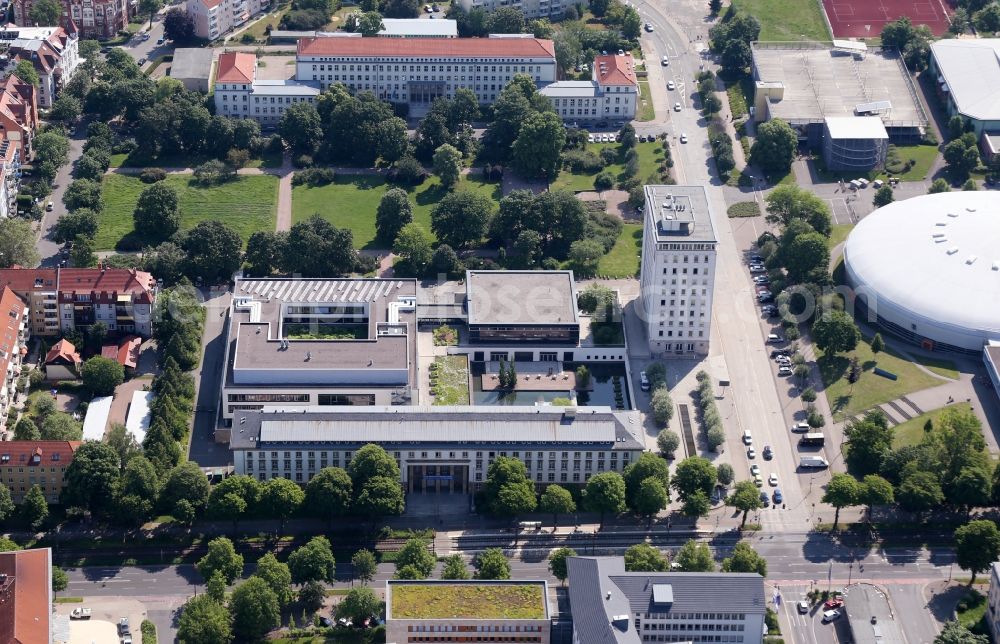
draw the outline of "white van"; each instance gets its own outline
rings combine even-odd
[[[743,442],[747,445],[751,445],[753,441],[751,433],[749,430],[744,430],[742,437]]]

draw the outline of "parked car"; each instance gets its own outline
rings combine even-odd
[[[770,503],[770,497],[766,491],[760,491],[760,498],[761,502],[764,507],[768,507]]]
[[[760,293],[758,296],[758,300],[761,304],[766,303],[773,302],[774,299],[773,294],[769,292]]]
[[[747,453],[747,458],[750,459],[755,459],[756,455],[756,451],[754,447],[753,448],[752,446],[748,448]]]
[[[786,356],[779,356],[774,360],[778,365],[789,366],[791,365],[791,359]]]
[[[772,344],[780,343],[784,341],[784,338],[777,334],[772,333],[767,335],[767,343]]]
[[[807,422],[798,422],[791,427],[791,432],[796,433],[805,433],[810,431],[810,427]]]
[[[334,621],[328,617],[322,616],[319,618],[320,624],[324,627],[330,627],[334,626]]]
[[[675,112],[680,112],[681,110],[681,103],[676,101],[673,108]]]
[[[764,265],[755,264],[754,265],[750,265],[749,270],[750,272],[755,274],[766,273],[767,269]]]
[[[757,464],[752,464],[750,467],[750,471],[751,475],[755,476],[759,476],[760,474],[760,466]]]
[[[844,604],[844,600],[837,598],[832,598],[823,603],[824,608],[828,610],[836,609],[842,607]]]
[[[142,66],[147,62],[147,58],[146,57],[142,57],[137,61],[137,65],[141,67]]]
[[[667,89],[673,91],[671,90],[675,90],[675,84],[673,80],[669,80],[667,83]]]
[[[765,460],[771,460],[773,457],[773,451],[770,445],[766,445],[762,451],[762,455]]]
[[[768,479],[768,482],[770,486],[775,487],[778,485],[778,477],[776,473],[771,473]]]
[[[810,606],[808,602],[804,600],[797,602],[796,606],[799,614],[806,614],[809,612]]]
[[[664,55],[661,59],[661,65],[664,66],[669,66],[669,60],[668,56]]]
[[[49,212],[53,211],[54,207],[54,203],[50,200],[51,201],[48,201],[45,207],[45,211]]]
[[[778,376],[791,376],[793,373],[792,367],[785,365],[781,365],[778,370]]]
[[[769,317],[775,317],[778,315],[778,311],[777,307],[771,304],[765,304],[761,309],[762,313]]]
[[[773,502],[776,505],[783,502],[783,497],[782,493],[780,489],[776,488],[774,491],[772,496]]]
[[[751,263],[757,263],[762,264],[764,261],[764,257],[758,254],[751,254],[749,258]]]
[[[160,46],[164,44],[165,42],[165,38],[161,37],[157,39],[156,44],[158,46]]]
[[[642,391],[650,391],[650,382],[647,375],[645,371],[640,371],[640,387]]]
[[[130,633],[130,628],[129,619],[126,617],[122,617],[117,625],[119,635],[124,635]]]
[[[753,277],[754,283],[761,285],[769,285],[771,281],[767,275],[757,275]]]
[[[831,622],[837,619],[841,614],[839,610],[828,610],[823,613],[822,623],[827,623]]]
[[[752,478],[757,487],[762,487],[763,485],[763,480],[760,474],[756,474],[752,476]]]
[[[688,140],[686,133],[682,133],[679,139],[681,144],[686,144]]]
[[[126,634],[122,636],[121,635],[120,644],[133,644],[133,640],[132,639],[131,634]]]
[[[647,33],[650,33],[654,31],[654,29],[651,23],[648,22],[644,24],[644,28]]]
[[[742,437],[743,442],[747,445],[751,445],[753,441],[752,435],[749,430],[744,430]]]
[[[793,353],[790,349],[786,348],[780,348],[772,350],[770,355],[772,359],[776,358],[778,356],[789,356]]]
[[[91,618],[92,613],[92,609],[88,608],[81,607],[77,607],[72,610],[70,614],[70,619],[79,620],[87,620]]]

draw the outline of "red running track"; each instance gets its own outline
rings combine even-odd
[[[831,25],[834,37],[841,38],[875,38],[879,36],[884,25],[907,15],[915,25],[928,25],[935,35],[941,35],[947,30],[952,9],[945,0],[822,0],[823,6]]]

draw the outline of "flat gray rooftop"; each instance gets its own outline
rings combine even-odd
[[[607,407],[589,407],[568,415],[562,407],[494,406],[423,407],[419,406],[301,407],[286,412],[276,406],[260,411],[241,412],[240,432],[232,434],[231,448],[252,448],[260,444],[363,444],[371,442],[382,444],[407,444],[428,443],[466,445],[475,450],[475,445],[505,443],[548,444],[585,444],[602,445],[617,450],[640,450],[644,447],[634,434],[643,431],[636,412],[615,412]]]
[[[233,369],[273,370],[277,372],[289,370],[345,371],[358,370],[413,369],[416,319],[415,307],[400,306],[403,300],[416,299],[416,281],[411,279],[386,280],[380,279],[274,279],[238,279],[234,289],[234,303],[230,324],[227,381],[231,383]],[[283,306],[296,304],[311,305],[366,305],[368,310],[367,335],[361,339],[285,339],[286,333],[281,329]]]
[[[703,186],[647,185],[645,189],[646,195],[646,219],[651,219],[657,234],[657,241],[666,243],[671,242],[695,243],[700,242],[716,242],[716,237],[706,190]]]
[[[576,294],[572,271],[467,271],[467,286],[468,324],[487,324],[562,325],[579,323],[576,301]]]
[[[170,70],[171,77],[176,78],[208,79],[210,75],[212,66],[214,53],[212,49],[200,48],[179,48],[174,51],[174,56]]]
[[[814,44],[752,43],[754,79],[766,83],[782,83],[784,90],[783,99],[768,104],[770,118],[780,118],[792,124],[822,122],[825,117],[853,116],[857,105],[890,100],[892,108],[882,116],[886,127],[925,126],[928,120],[919,103],[911,80],[899,55],[872,48],[860,59],[849,53]]]

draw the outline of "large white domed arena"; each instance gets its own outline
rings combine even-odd
[[[862,220],[849,235],[844,248],[844,262],[847,280],[855,293],[855,306],[859,319],[877,320],[880,327],[930,349],[980,354],[987,339],[1000,339],[1000,194],[991,191],[963,192],[926,195],[892,203],[877,210]]]

